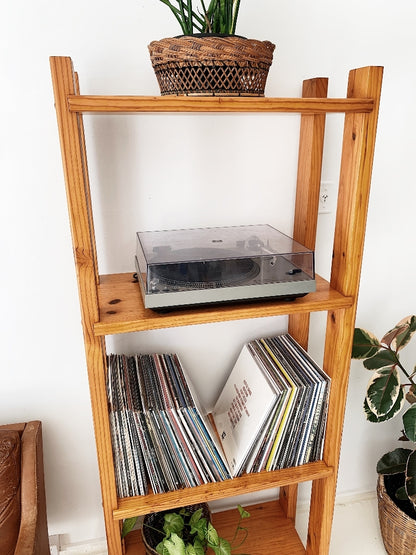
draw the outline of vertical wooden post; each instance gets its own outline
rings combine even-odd
[[[373,98],[375,103],[373,112],[365,114],[347,114],[345,118],[336,225],[335,230],[331,285],[345,295],[353,297],[353,306],[348,309],[328,312],[327,331],[324,356],[324,370],[333,378],[324,451],[324,461],[334,468],[334,474],[330,477],[313,482],[307,548],[307,553],[319,554],[328,553],[329,549],[332,518],[334,507],[338,466],[344,415],[357,303],[372,169],[383,69],[379,67],[369,67],[350,71],[347,98]]]
[[[78,93],[78,86],[70,58],[58,57],[51,57],[50,61],[65,179],[74,254],[82,316],[84,340],[92,406],[101,482],[102,495],[109,553],[113,555],[121,555],[120,524],[112,519],[112,512],[117,506],[117,500],[107,404],[105,376],[106,360],[104,339],[94,336],[93,325],[99,318],[99,314],[96,285],[98,281],[98,274],[95,247],[94,232],[82,120],[81,115],[69,112],[67,97]]]
[[[308,248],[314,250],[315,248],[321,175],[326,114],[305,115],[301,117],[296,198],[293,238]],[[290,315],[288,329],[289,333],[306,349],[308,344],[310,313]],[[326,98],[328,89],[328,78],[314,78],[303,82],[302,98]],[[294,520],[296,515],[297,493],[297,483],[280,489],[280,503],[287,517]]]

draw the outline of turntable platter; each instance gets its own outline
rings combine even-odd
[[[158,278],[161,284],[177,287],[183,287],[192,286],[192,288],[203,289],[223,287],[243,284],[255,278],[259,273],[260,269],[257,263],[253,260],[249,258],[231,258],[237,254],[232,251],[224,251],[220,253],[225,257],[219,260],[208,260],[212,254],[213,249],[197,248],[199,249],[184,249],[175,251],[175,257],[180,258],[184,256],[187,260],[192,259],[192,251],[195,251],[195,256],[196,260],[193,262],[181,262],[156,266],[153,269],[153,278]],[[214,252],[218,257],[218,249]],[[202,261],[197,259],[202,257]]]

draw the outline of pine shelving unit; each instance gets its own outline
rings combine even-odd
[[[201,501],[209,501],[280,486],[280,500],[267,504],[254,506],[248,524],[253,529],[243,549],[252,555],[296,553],[325,554],[329,549],[339,457],[363,249],[383,68],[367,67],[350,71],[346,98],[336,99],[327,98],[327,78],[305,80],[301,98],[156,97],[150,96],[88,96],[79,94],[78,80],[70,57],[51,57],[50,61],[79,291],[84,339],[109,555],[143,555],[144,549],[137,534],[131,533],[124,543],[119,536],[123,518]],[[301,113],[298,173],[293,238],[313,250],[315,245],[326,113],[345,113],[339,189],[330,283],[317,276],[317,291],[291,303],[271,301],[259,303],[194,309],[160,314],[144,309],[137,283],[133,282],[131,273],[99,276],[82,115],[86,113],[101,114],[131,112],[208,112],[212,113],[235,112]],[[323,460],[294,468],[246,475],[239,478],[178,491],[121,499],[117,498],[105,384],[106,362],[105,335],[285,314],[289,315],[289,331],[301,345],[307,348],[310,312],[327,311],[323,368],[332,378],[331,392]],[[298,483],[312,481],[309,524],[306,551],[294,528]],[[214,515],[216,525],[226,534],[231,518],[227,512]]]

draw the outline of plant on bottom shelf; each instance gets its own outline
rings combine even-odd
[[[352,354],[352,358],[362,360],[365,368],[375,372],[369,382],[364,403],[364,408],[367,419],[371,422],[377,423],[386,421],[401,413],[403,425],[402,434],[399,440],[416,443],[416,367],[411,371],[406,370],[400,361],[399,352],[409,343],[416,331],[416,315],[411,315],[402,320],[380,340],[369,331],[359,328],[355,328]],[[395,494],[398,500],[408,500],[416,510],[416,451],[414,445],[411,449],[399,448],[385,454],[377,463],[377,473],[385,475],[391,475],[404,473],[405,479],[404,485],[399,487]],[[406,409],[402,414],[405,404]]]
[[[169,8],[178,22],[184,35],[191,35],[195,33],[210,33],[231,35],[235,35],[236,24],[239,12],[240,0],[211,0],[206,8],[205,1],[200,0],[197,8],[194,8],[192,0],[159,0]]]
[[[231,555],[232,550],[239,548],[244,542],[248,532],[246,528],[241,525],[242,520],[251,516],[242,506],[238,505],[239,518],[233,538],[231,542],[219,536],[209,519],[205,517],[201,507],[192,512],[189,507],[182,508],[177,512],[169,512],[164,514],[163,531],[148,524],[144,521],[143,526],[150,531],[154,531],[163,538],[153,549],[161,555],[203,555],[209,547],[218,555]],[[122,534],[123,538],[135,525],[137,517],[124,520]]]

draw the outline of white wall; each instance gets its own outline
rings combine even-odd
[[[1,343],[3,355],[0,396],[0,422],[43,420],[49,529],[51,534],[66,533],[69,543],[102,536],[104,532],[80,320],[48,60],[49,55],[71,55],[84,93],[159,94],[145,46],[152,40],[179,33],[166,7],[156,0],[138,0],[116,4],[107,0],[62,2],[22,0],[3,4],[0,27],[1,90],[2,122],[0,136],[2,270],[1,275],[2,304]],[[270,222],[289,234],[292,226],[298,124],[298,117],[234,116],[182,116],[129,118],[100,116],[86,119],[91,176],[97,208],[95,215],[102,271],[131,271],[135,230]],[[416,309],[414,278],[416,268],[413,223],[416,196],[413,175],[416,76],[413,40],[416,10],[412,0],[395,3],[379,0],[337,2],[328,0],[279,2],[248,0],[242,1],[239,34],[274,41],[277,47],[266,93],[271,96],[299,96],[302,79],[317,76],[330,76],[330,96],[344,96],[348,69],[366,65],[385,65],[385,73],[357,324],[381,333]],[[244,340],[283,329],[285,320],[262,319],[251,322],[228,323],[126,336],[109,341],[109,349],[131,351],[173,350],[178,351],[195,379],[204,402],[210,405]],[[339,493],[364,492],[374,489],[374,464],[379,454],[389,446],[399,423],[376,428],[366,423],[360,409],[367,376],[359,364],[353,363],[339,481]],[[328,128],[323,179],[337,182],[340,118],[332,115]],[[327,275],[332,215],[321,215],[319,233],[318,272]]]

